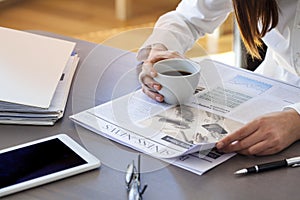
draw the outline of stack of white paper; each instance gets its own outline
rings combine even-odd
[[[62,118],[73,76],[77,66],[79,58],[76,54],[72,53],[75,47],[75,43],[63,40],[43,36],[21,31],[14,30],[6,28],[0,28],[0,72],[0,123],[19,124],[53,125],[61,116]]]

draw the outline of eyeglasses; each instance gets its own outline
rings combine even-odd
[[[142,200],[142,196],[145,191],[147,187],[147,185],[145,185],[142,189],[141,185],[140,176],[140,153],[138,156],[138,165],[136,169],[136,166],[135,168],[134,161],[127,166],[127,170],[125,180],[126,186],[127,184],[128,198],[130,200]]]

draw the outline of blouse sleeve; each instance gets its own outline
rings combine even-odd
[[[141,48],[138,54],[138,60],[145,60],[148,56],[145,49],[153,44],[159,43],[164,45],[167,49],[172,51],[176,51],[182,54],[192,47],[197,39],[201,37],[207,33],[211,33],[219,26],[225,21],[229,14],[233,10],[232,7],[231,0],[182,0],[174,11],[169,12],[161,16],[156,23],[153,31],[150,37],[146,41]],[[142,52],[144,48],[145,52]]]

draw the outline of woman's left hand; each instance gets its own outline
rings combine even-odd
[[[294,142],[300,139],[300,116],[295,110],[291,109],[286,111],[272,113],[258,118],[247,124],[240,129],[230,134],[219,141],[216,146],[218,149],[225,153],[236,152],[247,155],[268,155],[277,153],[284,149],[290,145]]]

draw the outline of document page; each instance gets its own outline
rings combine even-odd
[[[212,62],[205,60],[200,63],[201,67],[203,65],[201,82],[199,84],[200,89],[196,95],[192,105],[207,111],[238,121],[242,123],[246,123],[261,115],[269,113],[283,110],[285,106],[300,102],[300,88],[281,81],[269,78],[241,68],[231,67],[216,62]]]

